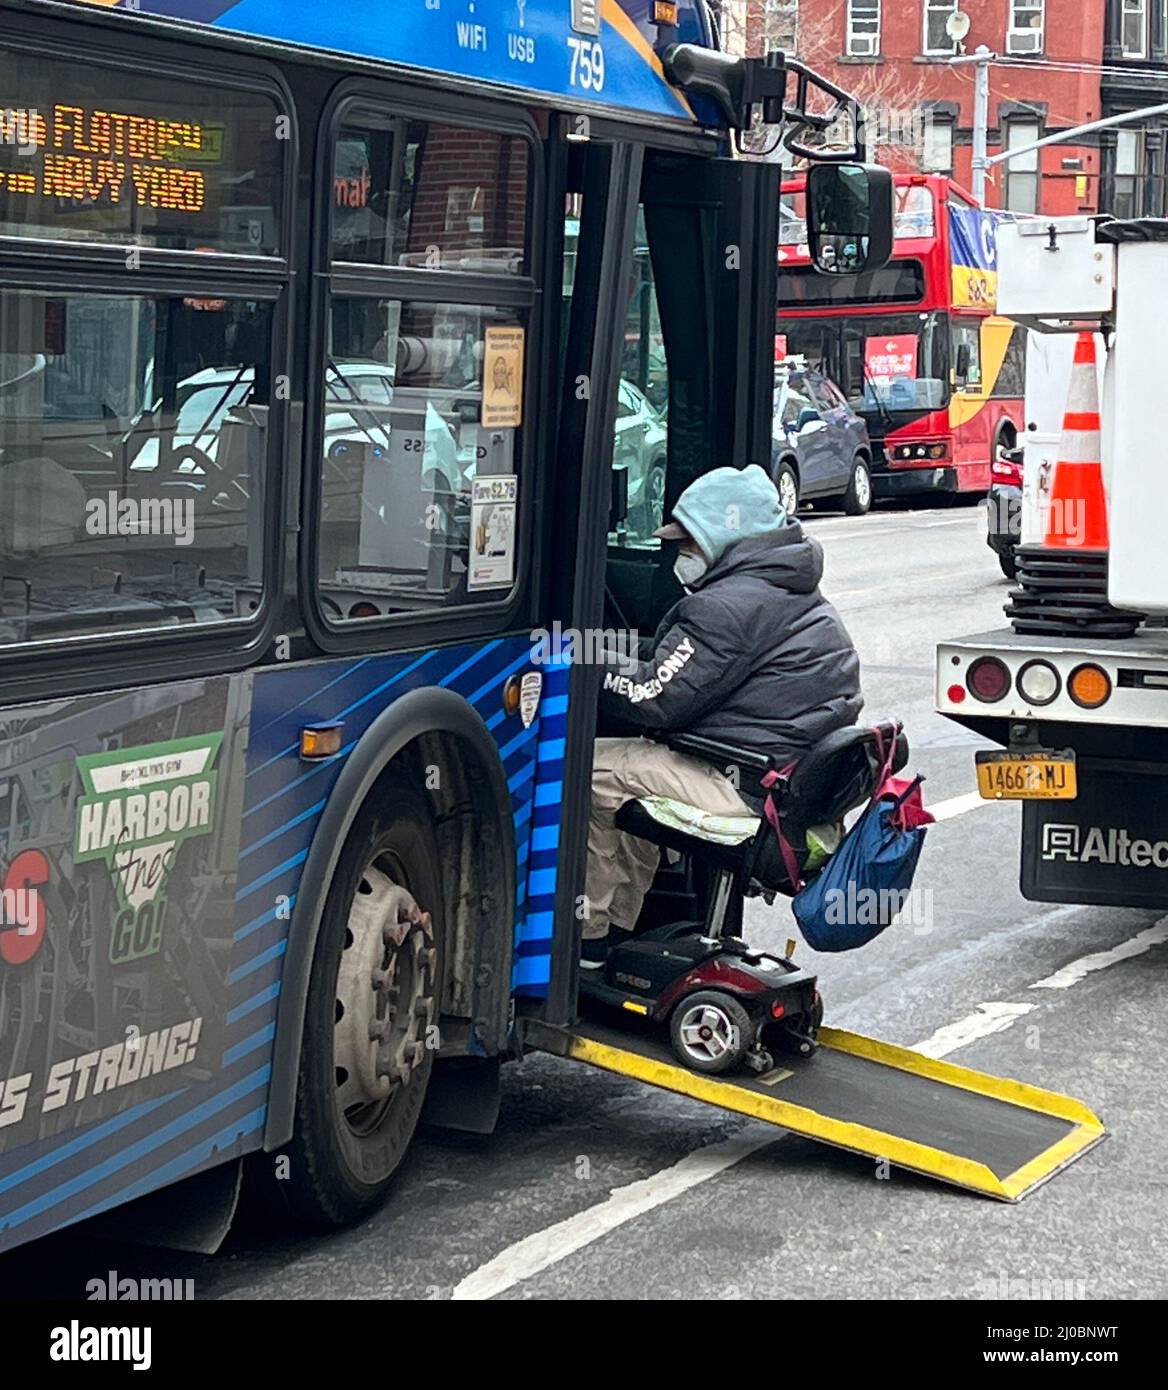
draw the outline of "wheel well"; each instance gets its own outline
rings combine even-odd
[[[337,864],[362,809],[375,797],[388,798],[388,769],[406,767],[432,802],[440,857],[447,940],[441,1011],[442,1054],[496,1055],[507,1046],[511,961],[516,895],[515,837],[507,779],[494,741],[474,708],[452,691],[425,686],[399,697],[377,717],[348,757],[318,821],[299,882],[283,972],[264,1145],[270,1151],[291,1139],[306,1003],[322,915]]]
[[[789,466],[798,481],[800,474],[797,460],[794,455],[786,454],[782,454],[779,458],[776,464],[776,478],[783,465]]]
[[[871,466],[871,454],[869,450],[864,448],[860,448],[855,451],[854,457],[863,461],[866,465]]]
[[[441,1014],[454,1031],[444,1028],[444,1051],[465,1052],[471,1035],[483,1032],[485,1020],[475,1020],[476,991],[483,985],[482,971],[489,966],[491,974],[509,976],[513,905],[515,900],[513,834],[509,818],[505,827],[493,799],[491,781],[478,748],[447,730],[422,734],[397,752],[370,792],[370,800],[379,799],[389,770],[405,768],[432,800],[434,829],[438,842],[447,933]]]
[[[995,454],[998,447],[1002,445],[1011,448],[1016,448],[1018,440],[1018,428],[1012,419],[1008,417],[1003,417],[998,424],[995,436]]]

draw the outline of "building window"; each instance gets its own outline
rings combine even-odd
[[[1116,132],[1115,169],[1111,212],[1118,218],[1129,218],[1141,215],[1143,209],[1140,194],[1140,182],[1143,174],[1144,132],[1137,129],[1121,128]]]
[[[956,52],[956,43],[946,32],[947,20],[958,10],[958,0],[925,0],[924,19],[923,50],[925,54],[952,54]]]
[[[1045,0],[1010,0],[1010,19],[1006,45],[1009,54],[1021,54],[1042,53],[1044,45],[1044,18]]]
[[[877,56],[880,52],[880,25],[881,21],[880,0],[848,0],[847,19],[846,53],[850,56],[862,57]]]
[[[937,117],[927,110],[925,116],[921,167],[924,172],[944,174],[951,174],[953,167],[953,138],[954,126],[951,119]]]
[[[1121,37],[1122,55],[1126,58],[1145,58],[1148,52],[1147,37],[1147,0],[1122,0],[1122,30]]]
[[[1005,193],[1004,205],[1007,209],[1022,213],[1034,213],[1038,212],[1039,174],[1039,151],[1033,150],[1006,162]],[[1033,144],[1041,137],[1038,120],[1010,119],[1006,127],[1006,148],[1010,150],[1020,149]]]

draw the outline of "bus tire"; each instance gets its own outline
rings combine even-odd
[[[303,1224],[327,1228],[349,1224],[381,1203],[414,1135],[433,1065],[441,994],[443,925],[438,848],[426,800],[411,777],[389,773],[382,778],[376,799],[360,811],[340,856],[325,905],[308,992],[298,1081],[293,1139],[274,1166],[275,1182],[286,1208]]]
[[[856,454],[853,460],[848,486],[843,496],[842,503],[844,511],[849,515],[862,515],[867,513],[871,507],[872,497],[871,475],[867,460],[860,454]]]

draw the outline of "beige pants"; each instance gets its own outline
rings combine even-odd
[[[612,924],[630,931],[634,926],[659,863],[659,847],[616,829],[614,815],[625,802],[647,796],[660,796],[678,800],[713,814],[739,816],[754,814],[728,778],[716,769],[647,739],[597,739],[594,751],[586,885],[587,900],[583,931],[586,940],[604,937]]]

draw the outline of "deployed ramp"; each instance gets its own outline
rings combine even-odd
[[[562,1057],[574,1059],[767,1122],[793,1133],[888,1162],[1005,1201],[1016,1202],[1106,1136],[1104,1126],[1088,1108],[1073,1099],[1013,1080],[995,1077],[845,1031],[822,1027],[819,1050],[810,1058],[787,1057],[766,1074],[738,1073],[728,1078],[705,1076],[681,1066],[661,1034],[619,1029],[589,1019],[567,1030],[529,1023],[528,1040],[537,1048]]]

